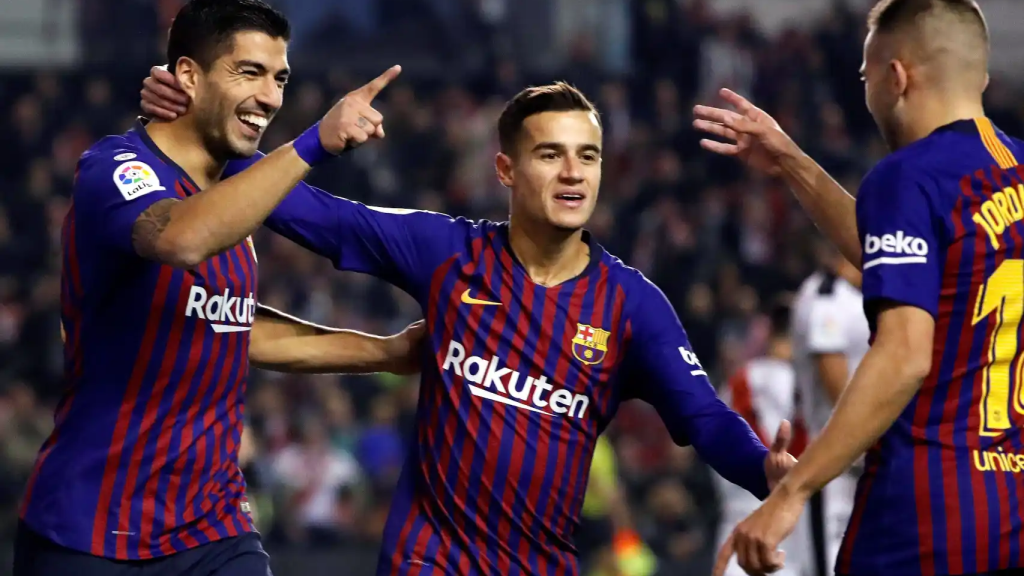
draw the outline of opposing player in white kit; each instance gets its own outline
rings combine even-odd
[[[796,392],[795,376],[791,364],[792,348],[789,330],[791,316],[789,306],[777,305],[771,312],[771,333],[766,354],[750,361],[732,376],[720,396],[730,407],[741,415],[765,444],[771,443],[772,432],[778,429],[783,420],[798,421],[794,399]],[[716,474],[714,478],[722,509],[722,518],[719,526],[717,544],[719,549],[737,524],[757,509],[762,502],[746,491]],[[811,543],[809,531],[809,515],[805,514],[806,518],[782,544],[781,549],[786,552],[785,567],[774,576],[811,576]],[[790,452],[798,457],[801,443],[800,430],[794,429]],[[724,576],[746,576],[733,557]]]
[[[860,361],[869,348],[869,326],[863,312],[860,272],[832,247],[823,247],[825,266],[804,281],[793,304],[793,363],[800,400],[799,411],[813,441],[828,421],[836,402]],[[814,543],[818,576],[832,576],[837,555],[852,511],[859,470],[856,466],[831,482],[811,500],[811,532]]]

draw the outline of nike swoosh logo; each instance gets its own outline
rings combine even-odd
[[[496,302],[484,300],[477,299],[470,296],[470,291],[468,288],[461,296],[461,302],[466,304],[475,305],[494,305],[499,306],[502,304],[500,302]]]

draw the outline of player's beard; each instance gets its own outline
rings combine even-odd
[[[213,158],[221,162],[248,157],[252,155],[246,151],[238,150],[233,144],[229,136],[230,124],[235,121],[235,113],[233,108],[218,102],[217,105],[198,106],[196,112],[196,127],[201,137],[204,146]]]

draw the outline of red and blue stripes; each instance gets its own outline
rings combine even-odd
[[[75,210],[73,203],[62,224],[61,239],[63,250],[61,277],[61,329],[64,340],[63,347],[64,369],[66,380],[66,387],[56,409],[54,428],[42,447],[28,481],[18,515],[24,517],[33,498],[33,490],[41,470],[60,439],[62,424],[66,418],[73,403],[82,376],[83,364],[82,335],[82,313],[83,285],[78,253]]]
[[[550,288],[532,282],[510,252],[500,231],[493,225],[480,227],[461,253],[452,257],[435,271],[427,304],[427,324],[437,355],[424,375],[420,410],[432,416],[417,423],[417,441],[394,499],[382,551],[381,574],[579,574],[572,540],[596,438],[618,402],[611,384],[624,342],[624,292],[607,261],[597,262],[578,278]],[[441,369],[452,341],[464,346],[466,357],[497,358],[497,367],[520,373],[515,387],[521,391],[527,377],[547,376],[549,385],[589,397],[586,418],[544,414],[473,395],[465,380]],[[612,332],[606,356],[600,364],[588,366],[574,358],[571,343],[579,322]],[[467,288],[474,298],[502,303],[498,305],[470,305],[460,299]]]
[[[249,331],[215,333],[206,321],[185,314],[191,288],[202,284],[210,294],[256,295],[258,269],[250,248],[244,243],[208,260],[191,272],[136,260],[134,273],[120,280],[125,303],[137,302],[142,314],[115,316],[116,310],[82,298],[82,276],[73,208],[65,223],[63,236],[62,319],[67,336],[65,369],[70,389],[59,407],[55,430],[41,453],[21,512],[27,523],[65,546],[99,556],[128,560],[158,557],[253,530],[249,516],[239,508],[245,488],[237,460],[241,437],[249,336]],[[96,465],[78,467],[78,484],[93,485],[92,500],[62,506],[53,489],[71,469],[66,453],[59,464],[46,456],[56,448]],[[106,324],[129,323],[119,331],[137,334],[130,348],[103,336]],[[197,192],[185,178],[172,183],[179,198]],[[59,514],[66,529],[55,533],[47,528]],[[31,491],[42,477],[49,493],[42,496]],[[97,278],[104,270],[94,259],[89,272]],[[80,399],[65,422],[73,397]]]
[[[990,278],[1005,261],[1024,259],[1024,235],[1017,224],[1007,226],[997,250],[986,233],[975,224],[974,217],[996,192],[1024,184],[1024,171],[1018,166],[999,166],[990,158],[991,165],[971,171],[948,189],[952,208],[946,215],[948,241],[942,254],[942,280],[935,330],[932,372],[896,424],[870,452],[857,494],[854,511],[837,564],[837,573],[917,574],[925,576],[983,573],[1024,566],[1024,470],[1017,472],[986,464],[987,454],[1021,454],[1024,450],[1021,434],[1024,418],[1014,407],[1013,392],[1021,386],[1020,351],[1024,338],[1019,325],[1016,330],[1018,349],[1011,362],[1010,402],[1006,408],[1011,427],[997,435],[982,434],[982,403],[989,385],[985,380],[992,340],[1004,323],[1021,321],[1004,315],[1003,308],[975,321],[975,305]],[[985,148],[993,146],[990,134]]]

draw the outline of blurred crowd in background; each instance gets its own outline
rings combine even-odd
[[[266,151],[286,142],[316,120],[336,98],[394,62],[407,70],[381,97],[388,138],[314,171],[309,181],[338,195],[378,205],[424,209],[501,221],[507,216],[507,193],[494,178],[495,122],[506,99],[526,85],[565,78],[584,90],[600,107],[605,129],[604,176],[599,206],[589,228],[604,246],[656,282],[674,305],[702,362],[717,383],[763,349],[768,328],[763,309],[791,293],[815,267],[816,231],[780,183],[754,177],[735,162],[701,151],[689,111],[695,102],[717,102],[716,90],[724,85],[753,98],[850,190],[885,151],[864,106],[859,77],[864,14],[838,7],[812,26],[765,32],[749,15],[718,13],[710,0],[547,0],[543,27],[529,18],[539,0],[271,0],[294,19],[293,79],[283,109],[263,140]],[[59,229],[68,205],[77,158],[96,138],[128,129],[138,114],[138,93],[149,66],[163,63],[162,42],[180,0],[81,0],[82,64],[67,70],[0,72],[0,344],[0,542],[10,544],[17,502],[39,446],[52,426],[52,407],[62,391],[59,325]],[[415,415],[418,379],[381,375],[350,377],[281,376],[254,371],[247,396],[244,472],[269,552],[376,545]],[[584,526],[617,510],[626,515],[653,559],[639,573],[707,574],[718,510],[710,473],[690,449],[675,448],[651,407],[635,402],[624,405],[598,448]],[[396,333],[421,315],[410,297],[376,279],[332,270],[331,265],[270,232],[257,234],[261,302],[314,322],[378,333]],[[988,113],[1004,131],[1024,135],[1024,100],[993,78]],[[601,555],[586,537],[580,540],[584,555]]]

